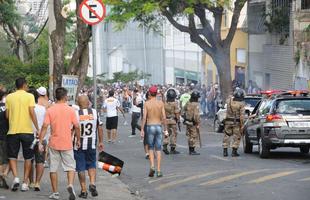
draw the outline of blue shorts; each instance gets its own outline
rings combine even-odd
[[[76,161],[76,171],[78,172],[82,172],[91,169],[96,168],[96,149],[83,150],[79,149],[80,150],[74,150],[74,158]]]
[[[160,125],[147,125],[146,140],[147,145],[148,143],[148,147],[151,151],[152,150],[156,149],[154,150],[160,151],[162,148],[162,126]]]

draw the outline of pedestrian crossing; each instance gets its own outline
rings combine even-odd
[[[238,185],[245,184],[251,186],[256,186],[262,184],[272,183],[279,180],[286,178],[297,183],[300,182],[310,182],[310,169],[304,168],[300,169],[286,168],[281,169],[269,169],[235,170],[219,170],[209,171],[204,173],[200,173],[188,175],[173,173],[175,174],[169,174],[160,179],[152,178],[148,179],[148,183],[153,186],[155,186],[155,190],[159,191],[172,189],[184,185],[190,185],[193,187],[201,187],[206,188],[214,186],[220,186],[226,184],[233,183]]]

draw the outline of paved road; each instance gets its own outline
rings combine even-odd
[[[105,150],[119,157],[125,161],[125,168],[120,178],[124,183],[128,184],[131,190],[140,194],[146,199],[162,200],[167,199],[172,200],[177,199],[188,200],[224,200],[228,199],[249,200],[247,199],[258,200],[308,200],[310,195],[310,156],[306,155],[302,155],[295,149],[286,148],[275,150],[270,159],[260,159],[257,153],[249,154],[243,154],[240,148],[241,157],[236,158],[228,157],[223,159],[221,144],[222,134],[212,132],[211,122],[205,122],[202,128],[203,149],[199,149],[200,156],[188,156],[186,137],[183,131],[179,136],[178,143],[178,150],[182,152],[180,155],[174,155],[164,156],[163,167],[164,178],[149,178],[148,175],[149,166],[148,161],[144,159],[144,154],[141,141],[139,137],[133,138],[128,138],[130,131],[130,126],[121,124],[119,142],[115,144],[107,144]]]

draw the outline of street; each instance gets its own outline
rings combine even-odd
[[[233,199],[244,200],[248,199],[257,200],[265,199],[272,200],[304,200],[309,199],[310,175],[310,156],[299,153],[299,149],[284,148],[278,149],[273,151],[270,159],[263,159],[259,158],[256,146],[253,154],[244,154],[242,148],[239,149],[240,157],[236,158],[228,157],[223,159],[221,144],[223,133],[214,133],[211,125],[211,121],[204,121],[201,130],[203,143],[203,147],[197,150],[202,154],[199,156],[189,156],[188,153],[186,137],[184,131],[184,127],[182,127],[182,132],[178,138],[178,149],[182,153],[178,155],[163,155],[163,164],[162,170],[164,174],[163,178],[148,178],[149,163],[144,157],[144,153],[142,143],[139,136],[132,138],[128,137],[131,132],[130,124],[125,126],[123,122],[120,121],[121,126],[119,130],[119,142],[115,144],[106,144],[105,150],[110,153],[117,156],[125,161],[124,169],[120,178],[124,183],[129,185],[131,192],[140,195],[146,199],[160,200],[165,199],[173,200],[180,199],[201,199],[220,200]],[[131,117],[127,116],[127,120]]]

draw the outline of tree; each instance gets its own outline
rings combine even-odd
[[[76,0],[76,34],[77,44],[74,50],[70,62],[66,71],[65,64],[65,58],[66,26],[69,20],[62,15],[62,10],[64,6],[67,2],[60,0],[53,0],[54,12],[56,23],[56,29],[52,33],[50,37],[52,42],[53,56],[54,61],[53,66],[53,80],[54,90],[61,86],[62,76],[64,74],[78,75],[79,79],[78,92],[83,85],[86,77],[89,61],[89,50],[88,43],[91,37],[91,29],[87,25],[83,23],[82,19],[80,19],[78,12],[79,7],[83,0]],[[71,29],[72,27],[68,28]]]
[[[21,51],[25,50],[26,54],[26,58],[30,55],[30,51],[29,46],[26,41],[24,37],[21,24],[20,25],[21,18],[17,11],[16,7],[15,2],[14,0],[2,0],[4,1],[0,1],[0,25],[3,29],[7,36],[8,41],[11,42],[11,46],[15,55],[16,55],[18,59],[23,61],[24,59],[23,54],[22,56]]]
[[[237,28],[240,13],[246,2],[246,0],[235,0],[233,7],[230,0],[160,0],[133,0],[129,1],[125,0],[104,0],[104,2],[112,6],[111,13],[109,19],[115,22],[122,24],[132,20],[137,21],[150,28],[158,28],[160,22],[164,19],[168,20],[172,25],[180,31],[189,34],[192,42],[197,44],[200,47],[212,58],[217,68],[219,74],[221,91],[225,100],[232,90],[231,86],[232,84],[230,58],[230,47]],[[225,9],[232,9],[233,15],[228,33],[224,38],[221,34],[222,18]],[[214,22],[213,27],[207,16],[207,10],[213,14]],[[188,24],[182,24],[177,19],[181,17],[187,18]],[[197,24],[196,18],[199,19],[200,25]]]

